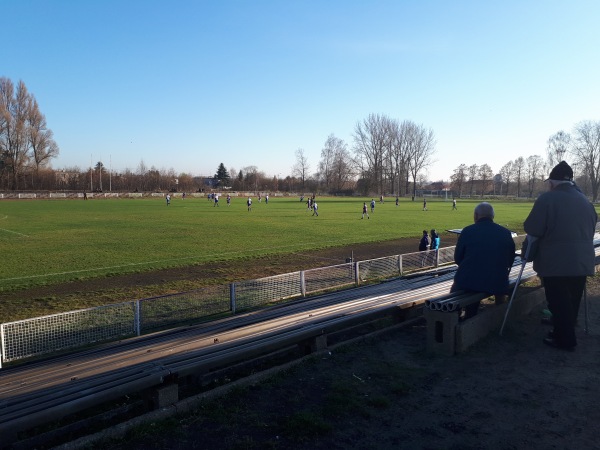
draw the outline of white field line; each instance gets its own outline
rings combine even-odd
[[[12,233],[21,236],[25,237],[29,237],[31,236],[27,235],[21,233],[6,229],[2,228],[0,228],[0,231],[5,231],[3,232]]]
[[[154,264],[160,263],[182,261],[209,257],[210,258],[231,255],[249,253],[269,249],[283,249],[293,247],[290,245],[274,247],[273,246],[257,248],[245,251],[236,251],[221,253],[217,253],[200,256],[193,256],[177,258],[149,261],[135,263],[119,264],[121,265],[99,267],[69,271],[49,273],[36,275],[29,275],[20,277],[6,278],[0,279],[0,282],[25,280],[30,279],[37,279],[45,277],[51,277],[65,275],[69,275],[93,272],[98,271],[112,270],[116,269]],[[306,248],[312,245],[312,244],[301,245]],[[327,241],[330,242],[341,242],[339,241]]]
[[[0,231],[4,231],[4,232],[16,234],[25,237],[30,237],[30,236],[17,232],[10,230],[2,228],[0,228]],[[9,216],[5,215],[2,217],[0,217],[0,220],[7,220]]]

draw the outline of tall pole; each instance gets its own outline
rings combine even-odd
[[[92,164],[93,159],[93,155],[91,153],[90,160],[90,191],[94,192],[93,191],[93,162]]]
[[[111,180],[112,170],[112,157],[113,156],[109,155],[109,191],[112,192],[112,184]]]

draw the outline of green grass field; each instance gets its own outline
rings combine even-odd
[[[2,257],[0,268],[0,291],[111,275],[189,265],[196,263],[290,253],[318,248],[332,247],[409,237],[420,237],[422,230],[435,228],[439,231],[463,227],[472,223],[472,211],[477,201],[458,201],[458,211],[453,211],[451,201],[428,199],[428,211],[422,211],[422,201],[401,200],[399,206],[390,197],[383,205],[378,202],[370,219],[361,220],[362,201],[370,202],[371,198],[318,198],[319,216],[313,216],[297,198],[271,197],[268,205],[254,199],[252,211],[248,213],[244,198],[233,198],[230,208],[222,197],[219,208],[207,199],[173,199],[169,207],[163,199],[26,200],[0,202],[0,246]],[[531,208],[532,203],[494,202],[497,222],[521,234],[523,221]]]

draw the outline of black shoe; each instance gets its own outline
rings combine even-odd
[[[541,324],[550,325],[552,325],[553,324],[552,317],[542,317],[541,322]]]
[[[566,346],[557,342],[557,341],[553,338],[547,337],[549,338],[544,338],[543,343],[551,347],[558,349],[569,351],[574,351],[574,346]]]

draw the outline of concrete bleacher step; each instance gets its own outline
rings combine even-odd
[[[459,321],[459,316],[456,311],[452,312],[442,311],[425,308],[423,313],[427,321],[427,349],[434,353],[448,356],[464,352],[470,347],[491,333],[499,330],[504,319],[508,306],[508,302],[501,305],[492,305],[481,310],[475,316],[463,321]],[[544,289],[539,288],[525,294],[517,296],[513,301],[508,318],[509,320],[529,313],[545,301]],[[488,297],[482,294],[481,299]]]

